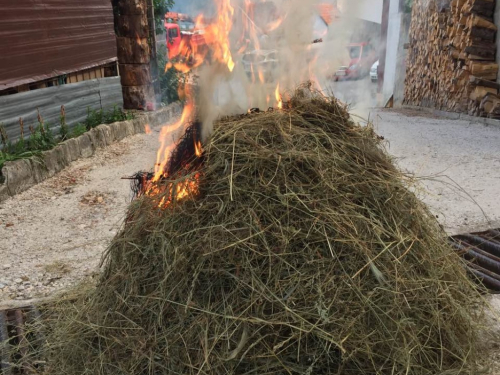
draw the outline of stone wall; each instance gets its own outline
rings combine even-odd
[[[8,198],[26,190],[39,183],[53,176],[65,168],[72,162],[82,158],[89,158],[98,150],[120,141],[129,136],[145,132],[145,125],[147,124],[153,127],[170,122],[181,112],[182,106],[177,102],[157,111],[142,114],[134,120],[114,123],[107,125],[100,125],[88,132],[76,138],[63,142],[51,150],[43,152],[41,156],[9,162],[5,163],[0,175],[0,202]]]

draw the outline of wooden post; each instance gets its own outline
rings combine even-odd
[[[117,36],[117,43],[119,67],[123,93],[124,105],[124,109],[145,109],[148,103],[156,101],[155,94],[152,83],[150,63],[151,61],[151,47],[149,43],[150,35],[150,28],[148,18],[148,0],[114,0],[115,18],[115,29]]]

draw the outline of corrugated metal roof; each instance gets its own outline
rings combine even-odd
[[[88,0],[84,1],[72,0],[0,0],[0,90],[46,79],[92,67],[116,60],[117,54],[113,12],[110,0]]]

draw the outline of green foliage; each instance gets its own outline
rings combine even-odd
[[[411,13],[413,4],[413,0],[405,0],[404,7],[404,12],[407,13]]]
[[[0,171],[6,161],[12,161],[40,155],[41,151],[50,150],[58,143],[53,134],[48,123],[39,122],[38,127],[30,127],[30,136],[26,140],[22,138],[17,143],[12,143],[9,141],[3,142],[4,140],[2,136],[2,145],[3,147],[0,151]]]
[[[134,114],[123,111],[119,106],[115,106],[111,109],[106,111],[102,109],[98,110],[94,110],[89,107],[87,110],[87,117],[83,125],[85,126],[86,130],[90,130],[95,127],[102,124],[108,124],[116,122],[131,120],[135,118]]]
[[[85,122],[78,124],[70,131],[66,121],[65,109],[61,107],[60,124],[60,132],[57,137],[52,133],[50,123],[45,123],[39,112],[38,117],[38,123],[37,127],[29,126],[30,134],[28,138],[21,137],[17,142],[13,143],[9,141],[5,128],[1,123],[0,126],[0,179],[2,178],[1,173],[1,169],[5,162],[28,158],[39,155],[44,151],[54,148],[58,143],[70,138],[77,137],[101,124],[109,124],[115,122],[131,120],[135,118],[134,114],[125,112],[119,106],[115,106],[111,109],[106,111],[102,110],[93,110],[88,107],[88,113]],[[24,135],[24,122],[20,119],[21,134]]]
[[[85,125],[83,124],[77,124],[72,130],[70,136],[71,134],[71,138],[75,138],[78,137],[88,131]]]
[[[64,106],[61,106],[60,125],[60,136],[62,141],[68,139],[69,133],[69,129],[66,122],[66,116]]]
[[[172,68],[165,72],[164,68],[167,64],[166,51],[166,46],[161,46],[158,50],[158,56],[157,56],[159,68],[159,77],[161,90],[162,102],[168,104],[179,100],[178,91],[179,81],[181,74],[176,69]]]
[[[153,0],[154,5],[155,25],[156,34],[163,34],[165,30],[164,27],[164,19],[165,13],[171,9],[174,4],[174,0]]]

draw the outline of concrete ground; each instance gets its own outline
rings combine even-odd
[[[453,234],[494,227],[500,227],[500,157],[500,127],[489,127],[481,124],[460,120],[443,119],[410,110],[378,110],[371,113],[376,132],[385,137],[389,153],[394,156],[400,168],[413,174],[418,180],[417,193],[428,205],[448,232]]]

